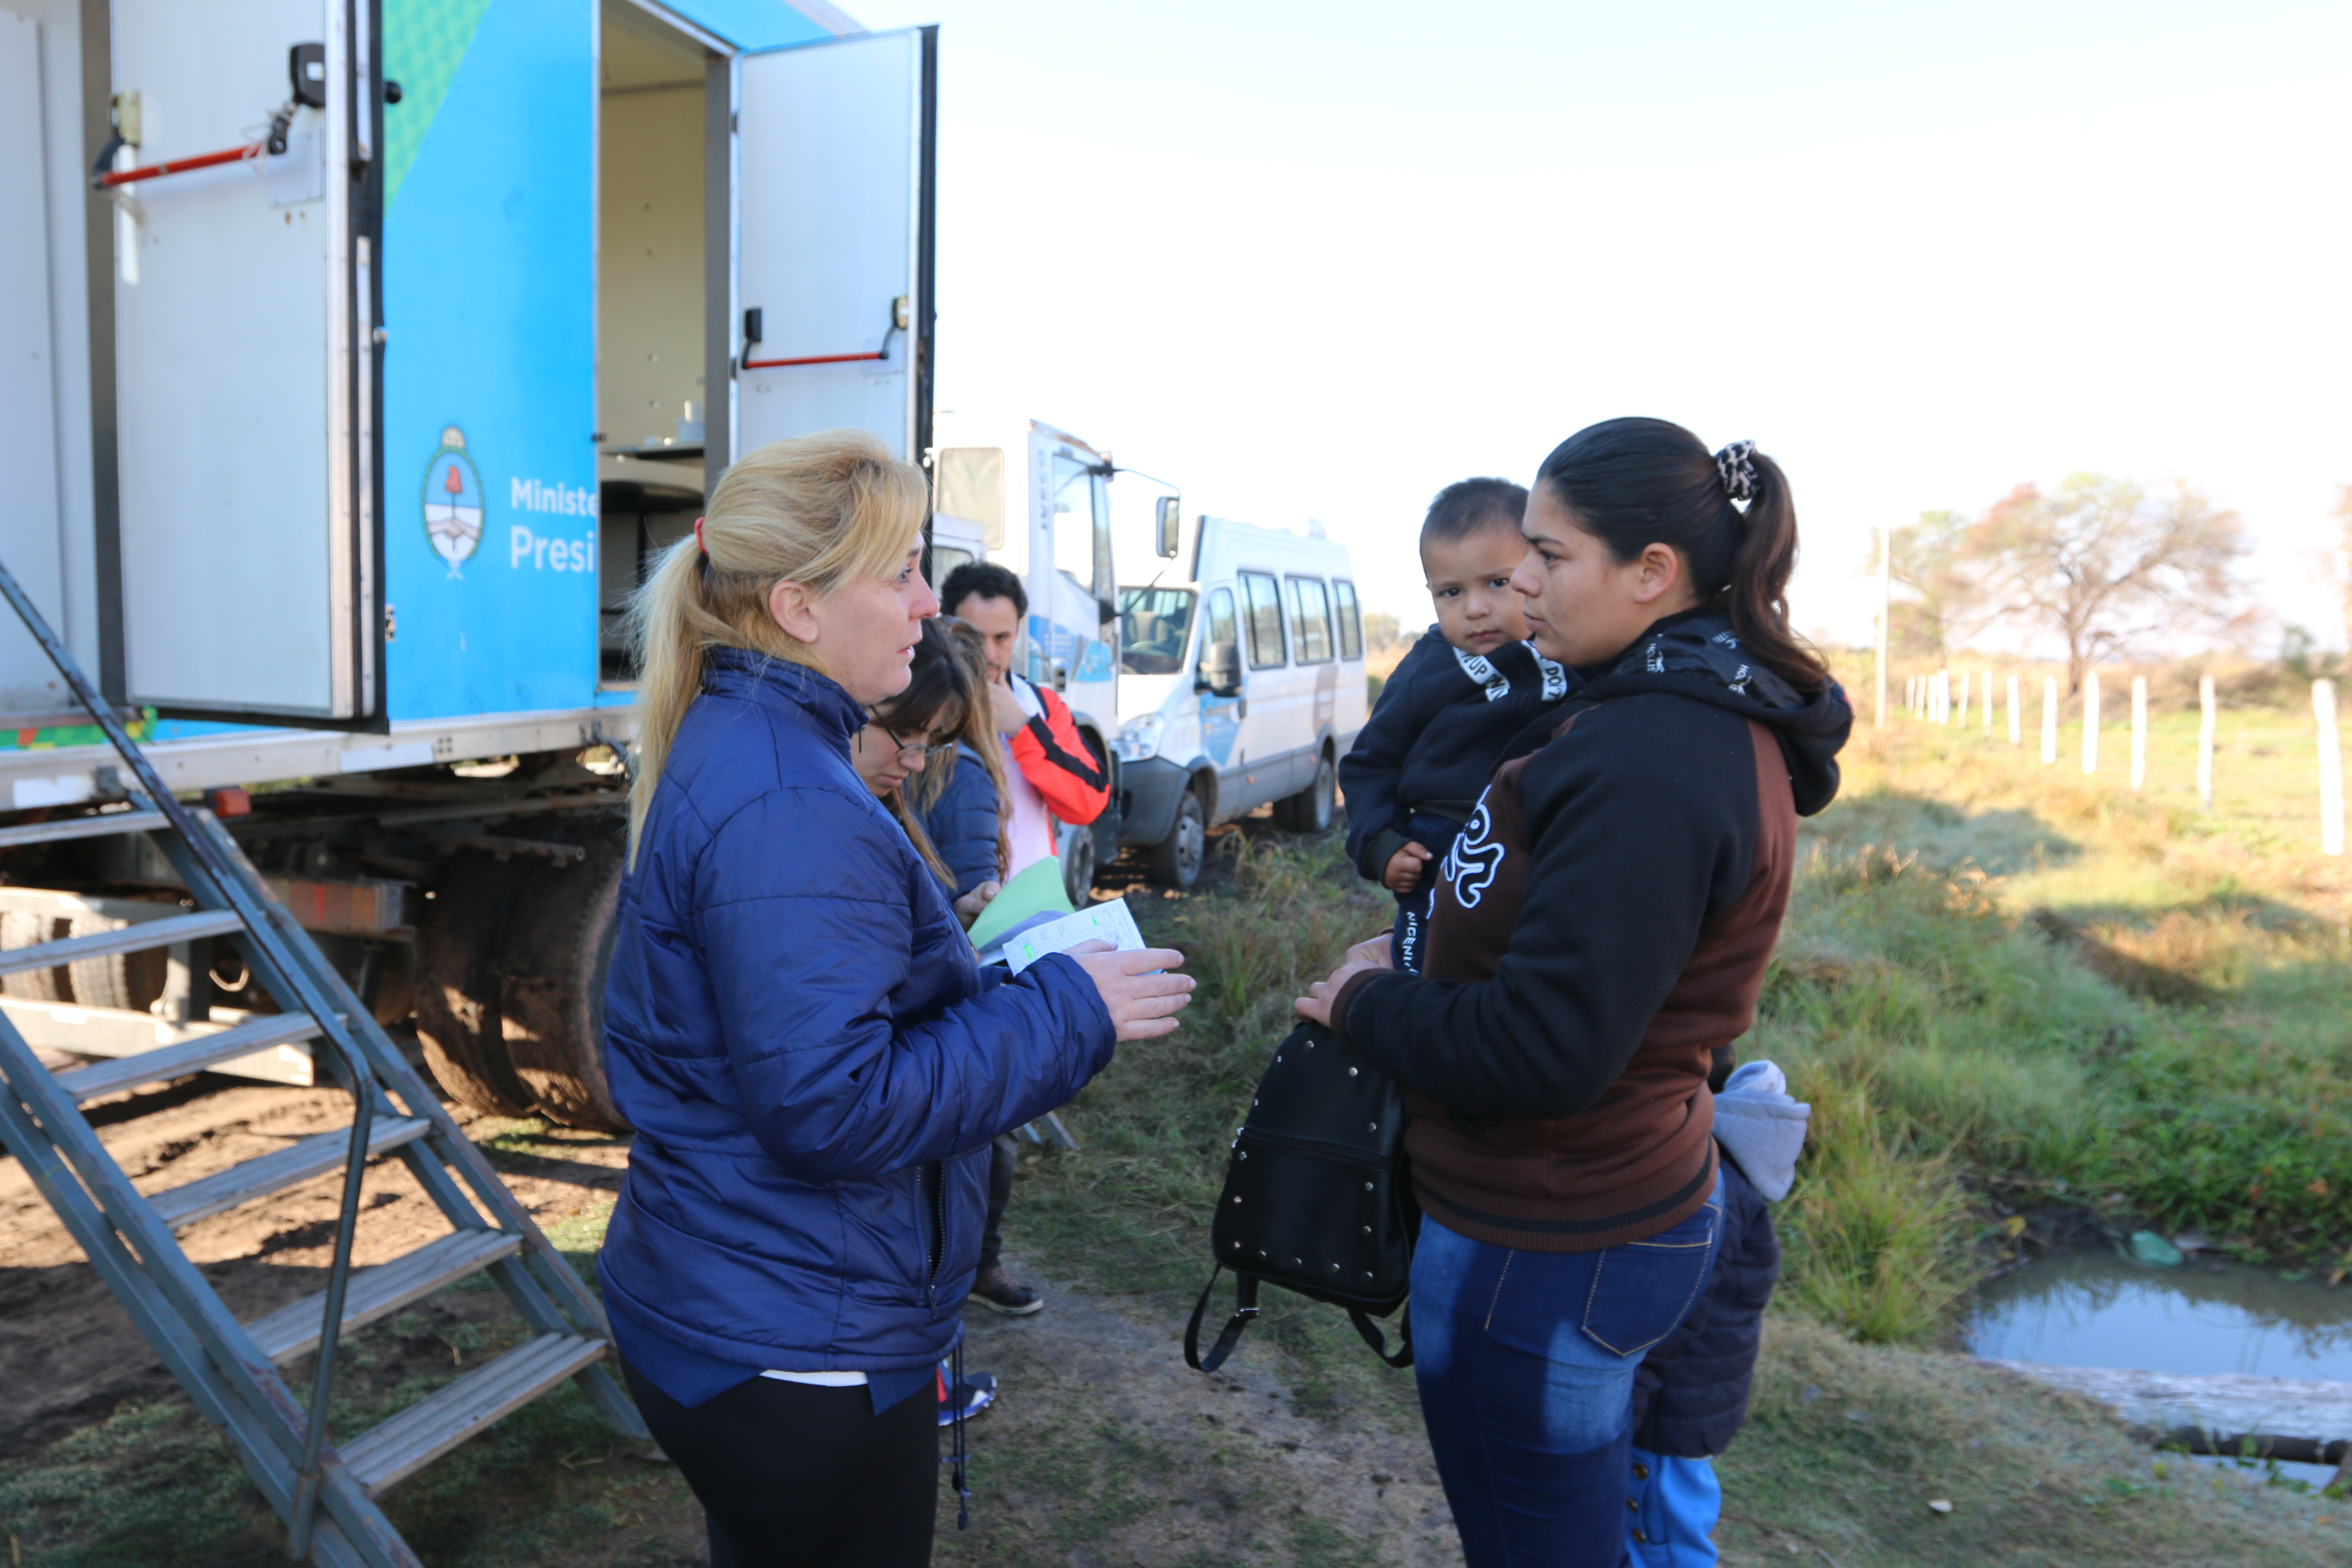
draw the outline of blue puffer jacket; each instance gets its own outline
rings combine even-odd
[[[634,1320],[692,1351],[751,1368],[887,1371],[933,1363],[952,1348],[981,1245],[991,1138],[1064,1103],[1111,1058],[1115,1029],[1093,985],[1073,961],[1052,956],[1012,979],[981,969],[936,878],[850,766],[848,745],[865,713],[835,683],[805,668],[735,650],[718,650],[669,753],[621,900],[605,1009],[606,1064],[615,1101],[638,1131],[598,1266],[603,1287]]]
[[[984,762],[969,744],[958,743],[953,772],[937,798],[921,814],[922,826],[934,848],[955,879],[954,897],[961,898],[984,881],[1000,879],[1000,803]]]

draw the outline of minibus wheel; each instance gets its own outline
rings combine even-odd
[[[1293,832],[1320,837],[1331,827],[1335,813],[1335,769],[1328,751],[1319,754],[1315,776],[1307,788],[1278,804],[1278,825]]]
[[[1206,832],[1205,811],[1196,792],[1189,787],[1181,795],[1173,825],[1166,837],[1148,851],[1147,876],[1156,884],[1189,890],[1197,882],[1204,858]]]

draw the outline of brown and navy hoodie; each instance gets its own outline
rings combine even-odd
[[[1405,1142],[1424,1211],[1457,1233],[1498,1246],[1551,1253],[1594,1250],[1664,1232],[1699,1209],[1715,1184],[1710,1065],[1749,1026],[1791,884],[1797,817],[1820,812],[1833,797],[1852,712],[1836,685],[1804,694],[1748,659],[1722,613],[1700,608],[1661,621],[1617,658],[1587,670],[1584,689],[1512,746],[1442,868],[1423,973],[1362,973],[1334,998],[1334,1026],[1398,1079],[1414,1117]]]

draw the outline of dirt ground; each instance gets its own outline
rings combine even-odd
[[[12,1393],[0,1405],[0,1460],[38,1447],[123,1403],[168,1392],[175,1384],[16,1161],[0,1158],[0,1385]],[[350,1125],[349,1098],[334,1088],[298,1089],[201,1075],[172,1087],[153,1086],[91,1104],[87,1111],[107,1146],[141,1191],[152,1192],[184,1184],[317,1133]],[[339,1173],[310,1181],[196,1224],[181,1233],[182,1246],[236,1316],[248,1321],[322,1287],[341,1189]],[[625,1161],[625,1147],[602,1139],[583,1142],[563,1160],[496,1158],[510,1188],[542,1224],[562,1217],[617,1190]],[[446,1233],[450,1227],[395,1157],[371,1166],[353,1258],[362,1266],[387,1261]],[[461,1123],[474,1123],[472,1112],[455,1109]]]
[[[1004,1391],[999,1406],[971,1424],[972,1528],[960,1534],[943,1486],[939,1563],[1179,1565],[1259,1559],[1276,1563],[1445,1564],[1460,1561],[1442,1494],[1419,1435],[1336,1426],[1297,1413],[1271,1346],[1247,1346],[1223,1373],[1203,1378],[1182,1365],[1180,1321],[1158,1321],[1127,1301],[1090,1297],[1038,1275],[1017,1256],[1008,1261],[1047,1291],[1048,1310],[1022,1321],[971,1310],[966,1364],[995,1373]],[[128,1404],[176,1399],[172,1380],[17,1164],[0,1158],[0,1463],[35,1452]],[[143,1191],[175,1185],[349,1121],[342,1094],[203,1077],[92,1106],[101,1137]],[[237,1316],[250,1321],[320,1287],[328,1256],[340,1185],[329,1175],[205,1221],[182,1233],[184,1247]],[[626,1142],[536,1128],[528,1132],[456,1111],[539,1221],[551,1226],[609,1202],[625,1168]],[[526,1555],[540,1563],[706,1563],[698,1510],[675,1479],[629,1487],[633,1506],[605,1539]],[[356,1252],[361,1265],[384,1261],[446,1232],[439,1215],[396,1158],[372,1166]],[[434,1320],[504,1312],[495,1291],[438,1297],[424,1310]]]

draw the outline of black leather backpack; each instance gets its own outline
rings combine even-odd
[[[1223,1364],[1258,1310],[1258,1286],[1269,1283],[1344,1309],[1369,1346],[1392,1367],[1412,1364],[1409,1319],[1400,1326],[1398,1349],[1391,1352],[1377,1322],[1404,1304],[1420,1215],[1407,1182],[1402,1140],[1406,1117],[1401,1093],[1390,1077],[1322,1026],[1303,1023],[1278,1046],[1234,1143],[1211,1234],[1216,1266],[1191,1317],[1184,1339],[1187,1364],[1207,1373]],[[1199,1333],[1220,1271],[1236,1274],[1236,1310],[1204,1357],[1199,1352]]]

